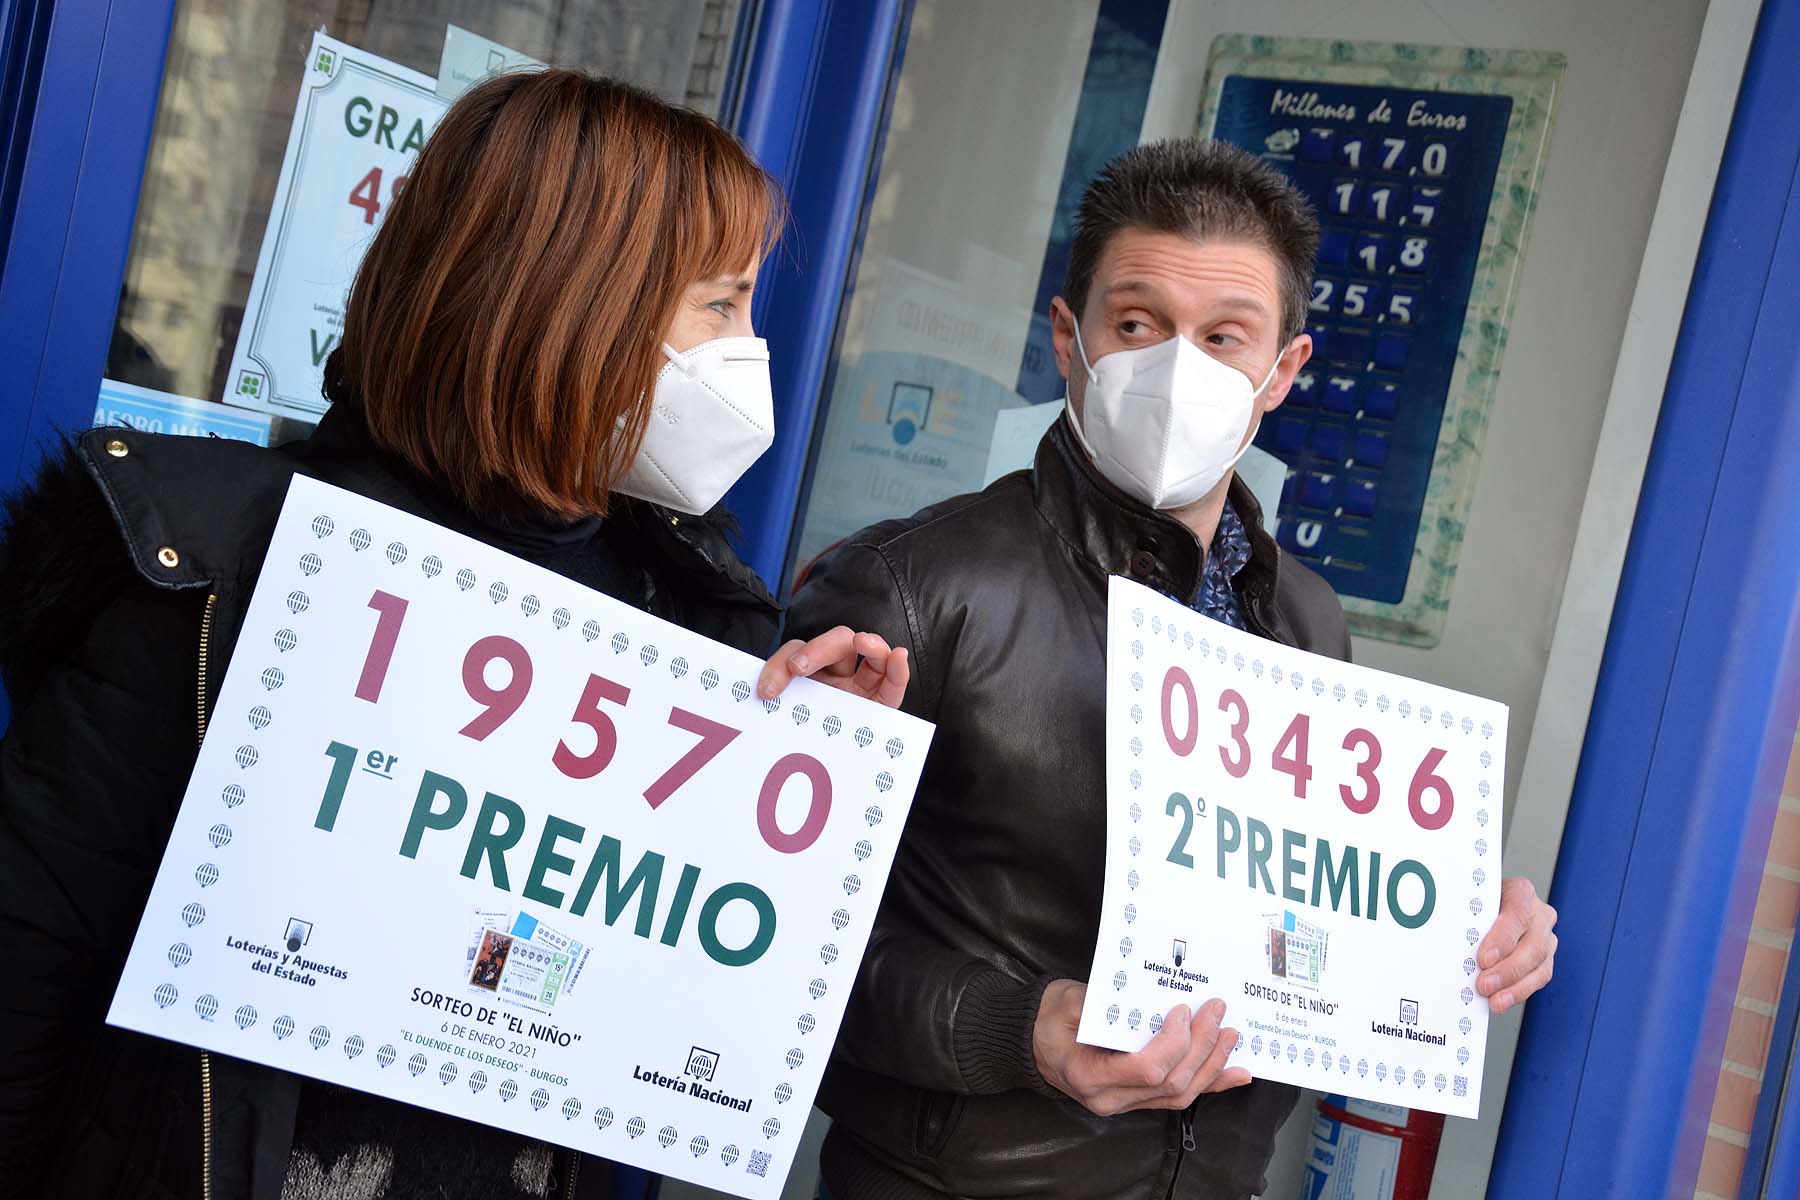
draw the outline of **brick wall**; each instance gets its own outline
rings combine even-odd
[[[1800,735],[1796,734],[1742,969],[1695,1195],[1696,1200],[1736,1200],[1757,1104],[1763,1083],[1774,1019],[1800,912]]]
[[[686,104],[716,116],[721,106],[726,72],[733,45],[740,0],[706,0],[693,54],[693,62],[687,85]]]

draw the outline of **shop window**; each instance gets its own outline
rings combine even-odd
[[[719,116],[738,43],[740,0],[505,0],[499,3],[447,0],[184,0],[178,5],[106,375],[116,380],[203,401],[220,401],[271,207],[310,43],[315,30],[435,78],[448,26],[454,24],[546,62],[586,68],[636,82],[671,100]],[[274,442],[305,431],[293,418],[276,418]]]

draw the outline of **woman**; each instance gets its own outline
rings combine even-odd
[[[777,190],[733,137],[708,120],[629,87],[566,70],[502,76],[474,88],[447,111],[362,262],[327,376],[332,407],[312,438],[277,450],[103,429],[84,436],[11,503],[0,554],[0,668],[16,709],[0,753],[0,955],[11,967],[0,1010],[0,1193],[39,1196],[240,1197],[347,1200],[353,1197],[606,1195],[608,1171],[521,1137],[104,1026],[101,1020],[139,918],[289,480],[297,470],[429,518],[706,635],[761,655],[774,643],[779,608],[707,513],[772,436],[766,349],[749,325],[756,269],[777,227]],[[897,705],[909,676],[905,652],[843,629],[778,652],[762,675],[765,696],[804,673]]]

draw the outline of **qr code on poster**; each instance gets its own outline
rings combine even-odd
[[[766,1152],[752,1149],[747,1166],[748,1173],[758,1177],[766,1177],[768,1169],[771,1164],[771,1156]]]

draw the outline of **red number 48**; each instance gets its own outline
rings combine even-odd
[[[365,224],[373,225],[381,209],[380,193],[383,175],[382,169],[378,166],[371,169],[350,191],[348,201],[350,205],[363,211]],[[406,184],[408,176],[398,175],[393,178],[389,202],[397,199]]]

